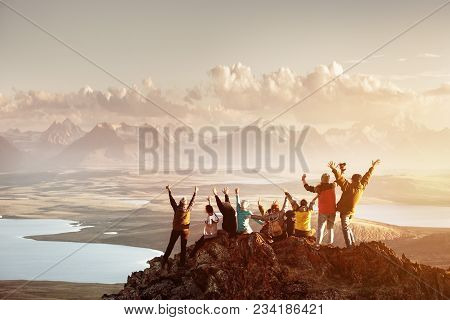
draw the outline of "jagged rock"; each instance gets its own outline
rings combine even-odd
[[[230,238],[223,232],[219,232],[218,237],[207,241],[194,258],[189,259],[185,269],[177,268],[178,255],[168,261],[168,271],[160,271],[160,257],[149,261],[150,267],[143,271],[135,272],[130,276],[122,291],[113,295],[105,295],[103,299],[447,299],[450,295],[450,276],[445,270],[415,263],[404,257],[398,258],[393,251],[381,242],[363,243],[353,248],[349,249],[323,247],[319,250],[315,250],[313,240],[292,237],[269,244],[259,233]]]

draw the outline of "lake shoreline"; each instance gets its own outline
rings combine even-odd
[[[0,280],[25,280],[62,281],[82,283],[89,283],[96,282],[104,284],[122,283],[130,272],[147,267],[147,261],[162,254],[162,252],[152,249],[99,243],[56,241],[42,241],[30,240],[33,236],[37,237],[45,234],[56,235],[75,234],[83,230],[76,221],[59,219],[0,219]]]

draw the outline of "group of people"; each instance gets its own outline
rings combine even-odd
[[[209,239],[216,237],[219,223],[222,219],[222,228],[231,237],[241,234],[249,234],[253,232],[250,223],[250,219],[264,226],[259,231],[270,243],[290,236],[301,237],[311,237],[315,236],[316,248],[320,248],[325,236],[328,235],[328,245],[332,245],[334,241],[334,228],[336,212],[340,212],[341,225],[345,242],[347,247],[352,247],[356,241],[350,225],[355,212],[355,208],[368,184],[374,169],[381,161],[376,159],[364,175],[354,174],[349,182],[344,176],[347,164],[330,162],[328,165],[334,175],[335,181],[331,182],[330,174],[324,173],[321,177],[321,181],[317,186],[312,186],[307,183],[305,173],[302,177],[304,188],[308,191],[316,194],[313,200],[309,202],[305,199],[299,201],[293,198],[288,191],[284,190],[285,197],[281,209],[277,200],[266,211],[260,198],[258,202],[259,214],[255,214],[249,209],[250,201],[240,199],[239,187],[235,189],[236,205],[231,205],[228,188],[223,188],[224,202],[220,198],[215,187],[213,191],[215,201],[220,213],[216,212],[212,205],[212,198],[208,196],[208,204],[204,207],[207,215],[204,225],[203,235],[196,243],[190,254],[191,257],[195,255],[199,248]],[[164,268],[177,240],[181,237],[181,245],[180,266],[184,266],[186,259],[186,249],[189,232],[191,211],[199,189],[196,186],[189,204],[184,197],[177,203],[173,197],[171,187],[167,186],[170,202],[174,213],[172,230],[168,246],[162,259],[162,267]],[[311,226],[311,220],[316,199],[318,202],[318,226],[317,234]],[[336,203],[336,189],[338,185],[342,192],[340,200]],[[287,202],[291,203],[291,209],[287,210]]]

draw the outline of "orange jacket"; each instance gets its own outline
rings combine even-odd
[[[337,205],[337,210],[343,215],[353,215],[355,211],[355,208],[359,201],[364,191],[367,186],[373,171],[374,167],[372,166],[366,173],[362,178],[360,182],[356,183],[350,182],[343,177],[341,173],[340,173],[335,169],[332,170],[335,176],[337,184],[341,187],[342,193],[341,197]]]

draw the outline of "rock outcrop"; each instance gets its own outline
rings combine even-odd
[[[176,265],[178,254],[168,262],[168,270],[161,271],[160,257],[149,261],[150,267],[143,271],[135,272],[130,276],[122,291],[117,294],[105,295],[103,299],[447,299],[450,295],[450,275],[445,270],[411,262],[405,257],[398,258],[394,252],[381,242],[362,243],[356,247],[348,249],[323,247],[319,250],[315,250],[312,239],[301,239],[293,237],[269,244],[259,233],[229,238],[224,232],[220,232],[217,238],[208,240],[193,258],[189,259],[186,267],[182,270]]]

